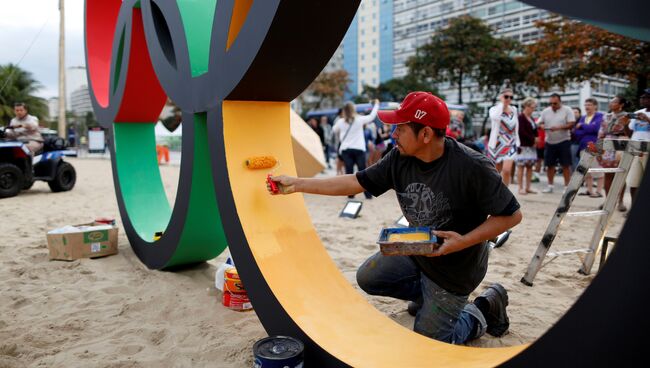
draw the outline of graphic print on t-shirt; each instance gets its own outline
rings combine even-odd
[[[449,199],[444,196],[442,192],[434,194],[428,186],[422,183],[411,183],[406,188],[404,192],[398,192],[398,201],[406,218],[412,226],[431,226],[435,229],[441,229],[445,225],[451,221],[451,207],[449,203]]]

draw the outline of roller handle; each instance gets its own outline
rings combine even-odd
[[[267,183],[268,183],[272,193],[274,194],[278,194],[280,191],[277,183],[271,179],[271,174],[268,174],[267,177]]]

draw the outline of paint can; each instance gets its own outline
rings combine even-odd
[[[232,310],[239,311],[246,311],[252,309],[252,305],[247,295],[237,271],[235,267],[228,267],[224,272],[223,305]]]
[[[302,342],[294,338],[286,336],[272,336],[260,340],[255,343],[253,347],[254,359],[254,368],[302,368],[304,359],[304,346]]]
[[[245,290],[237,271],[236,267],[228,267],[224,272],[224,290],[234,294],[246,294],[246,290]]]
[[[223,295],[223,305],[234,311],[247,311],[253,309],[252,304],[248,298],[247,294],[235,294],[224,290]]]

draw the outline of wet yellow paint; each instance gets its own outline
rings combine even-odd
[[[283,163],[281,174],[295,175],[294,160],[289,126],[290,106],[284,102],[260,102],[226,101],[223,105],[225,152],[231,188],[239,219],[256,262],[278,301],[300,328],[330,354],[353,367],[430,367],[434,366],[493,367],[507,360],[523,350],[526,346],[499,348],[475,348],[442,343],[415,333],[393,321],[368,303],[365,296],[354,289],[337,268],[324,248],[314,229],[304,203],[303,196],[299,194],[270,196],[265,188],[266,170],[248,170],[243,163],[248,157],[271,154]]]
[[[388,239],[389,242],[411,242],[426,241],[431,239],[430,234],[425,232],[415,232],[411,233],[395,233],[389,234]]]

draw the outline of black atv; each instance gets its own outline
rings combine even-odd
[[[71,164],[63,160],[63,156],[76,156],[76,151],[66,149],[65,141],[61,138],[51,135],[44,135],[44,145],[42,151],[33,156],[24,142],[6,139],[5,130],[0,128],[0,198],[16,196],[21,190],[30,188],[36,180],[46,181],[53,192],[70,191],[76,183],[76,171]]]

